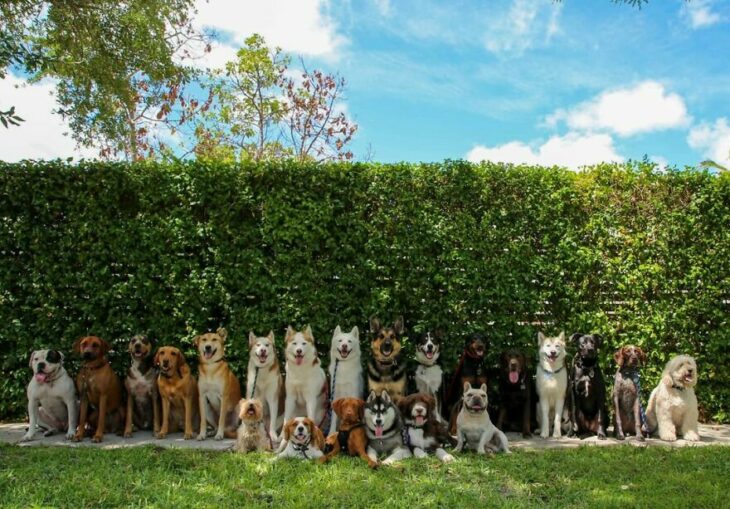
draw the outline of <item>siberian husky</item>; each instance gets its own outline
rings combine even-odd
[[[349,397],[362,399],[364,387],[359,338],[359,330],[356,325],[349,333],[343,332],[338,324],[333,334],[331,345],[329,371],[331,387],[330,401],[342,398]],[[330,430],[337,430],[337,415],[333,411]]]

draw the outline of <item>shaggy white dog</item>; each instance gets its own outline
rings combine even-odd
[[[670,360],[665,367],[660,383],[651,393],[646,412],[647,423],[651,432],[657,431],[660,438],[665,441],[675,441],[678,435],[689,441],[696,441],[700,439],[698,432],[698,407],[694,389],[697,379],[696,361],[691,357],[686,355],[679,355]]]

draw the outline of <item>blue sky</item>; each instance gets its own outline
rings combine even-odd
[[[206,64],[215,66],[225,61],[252,31],[293,55],[301,55],[309,65],[340,73],[348,82],[345,110],[361,126],[352,147],[358,159],[370,152],[374,161],[433,161],[462,158],[563,165],[575,168],[603,160],[642,159],[645,155],[662,164],[693,165],[707,158],[730,163],[730,58],[723,55],[730,52],[730,0],[652,0],[640,10],[605,0],[551,2],[547,0],[416,1],[404,0],[208,0],[197,1],[199,27],[217,30],[222,36]],[[56,149],[46,147],[46,157],[73,149],[70,143]],[[6,140],[7,148],[24,142]]]

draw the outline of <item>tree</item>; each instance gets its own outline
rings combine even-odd
[[[21,0],[3,4],[0,12],[4,19],[0,28],[0,38],[6,51],[0,59],[3,69],[9,64],[19,65],[36,80],[47,76],[57,80],[58,112],[69,120],[72,136],[80,145],[98,147],[104,156],[123,154],[129,159],[138,159],[149,146],[147,140],[157,121],[156,112],[166,103],[165,95],[192,78],[194,72],[180,63],[191,40],[204,38],[193,30],[190,17],[193,0],[46,0]]]

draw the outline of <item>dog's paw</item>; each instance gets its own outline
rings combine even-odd
[[[27,433],[18,441],[21,442],[25,442],[32,441],[34,436],[34,433],[29,433],[31,432]]]
[[[224,437],[224,433],[222,432],[218,432],[214,437],[215,440],[218,441],[222,440]]]
[[[380,466],[378,462],[371,459],[370,460],[369,458],[368,463],[369,468],[373,469],[377,469]]]
[[[183,440],[191,440],[193,437],[193,433],[185,433],[183,438],[185,439]]]
[[[80,442],[83,438],[83,432],[76,432],[73,437],[72,440],[72,441],[76,442]]]
[[[645,440],[645,438],[643,434],[639,433],[638,435],[637,433],[636,439],[641,442],[644,442]]]
[[[554,432],[553,431],[552,437],[556,439],[560,439],[562,435],[561,434],[560,430],[559,429]]]
[[[694,431],[689,431],[685,433],[683,438],[688,441],[699,441],[700,439],[699,435]]]
[[[549,432],[547,431],[543,431],[540,433],[540,437],[544,439],[548,439],[549,437]]]
[[[199,441],[204,441],[206,438],[206,433],[204,432],[202,432],[198,434],[196,438]]]
[[[454,461],[455,461],[455,457],[450,454],[447,453],[447,454],[443,456],[442,461],[444,463],[450,463]]]
[[[601,432],[597,434],[597,439],[600,440],[606,440],[607,437],[606,437],[605,433]]]
[[[523,432],[522,435],[523,438],[528,439],[532,438],[533,437],[532,433],[528,432]]]
[[[677,440],[676,434],[673,432],[665,432],[659,434],[659,438],[664,441],[671,442],[673,442]]]
[[[123,434],[123,438],[131,438],[133,436],[131,431],[125,431]]]
[[[625,435],[623,433],[619,433],[615,435],[616,440],[623,441],[625,439]]]
[[[101,443],[103,440],[103,435],[95,434],[92,438],[92,442],[95,443]]]
[[[160,432],[159,431],[155,437],[157,439],[164,439],[166,437],[167,433]]]
[[[72,431],[68,431],[65,436],[65,439],[68,440],[73,440],[75,435],[76,434]]]

